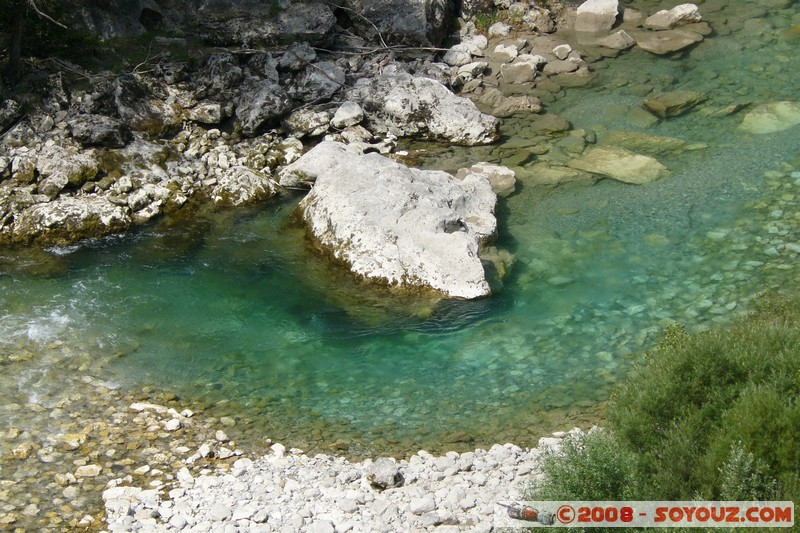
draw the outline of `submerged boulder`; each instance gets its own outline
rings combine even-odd
[[[657,180],[665,176],[669,173],[668,169],[653,157],[638,154],[622,148],[614,147],[598,147],[589,150],[580,157],[569,162],[568,166],[578,170],[608,177],[618,181],[634,184],[646,184]]]
[[[452,297],[477,298],[491,293],[478,252],[482,246],[495,236],[496,230],[494,211],[496,196],[485,174],[469,173],[461,181],[444,172],[412,169],[376,153],[363,154],[352,146],[326,140],[282,171],[281,183],[293,177],[315,183],[313,188],[300,205],[302,216],[312,236],[321,248],[348,265],[353,272],[366,278],[384,282],[392,286],[426,287]]]
[[[433,79],[413,76],[404,72],[396,72],[359,80],[348,93],[348,99],[362,105],[369,128],[378,133],[390,133],[399,137],[412,136],[443,140],[462,145],[474,145],[487,144],[496,140],[498,123],[496,118],[480,112],[473,102],[450,92],[445,86]]]
[[[779,101],[757,106],[746,114],[740,127],[741,130],[751,133],[758,134],[763,134],[772,133],[788,129],[800,123],[800,103],[789,101]]]

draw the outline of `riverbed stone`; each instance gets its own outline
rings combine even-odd
[[[643,106],[650,112],[656,116],[663,119],[678,116],[684,114],[707,99],[703,93],[695,91],[672,91],[664,93],[648,98],[643,101]]]
[[[314,239],[337,259],[346,263],[353,272],[367,278],[381,280],[391,286],[428,287],[453,297],[474,298],[488,295],[490,291],[478,254],[481,245],[495,236],[496,221],[493,213],[496,197],[486,176],[473,173],[461,181],[444,172],[412,169],[377,154],[362,154],[348,145],[327,141],[314,148],[281,174],[281,180],[299,178],[315,182],[312,192],[300,203],[300,209]]]
[[[783,131],[800,124],[800,103],[792,101],[779,101],[760,105],[748,112],[745,116],[739,128],[744,131],[755,134],[768,134]]]
[[[703,35],[681,28],[676,29],[661,31],[631,31],[630,34],[636,41],[637,46],[647,51],[657,55],[665,55],[679,51],[691,46],[703,40]]]
[[[638,154],[622,148],[614,147],[596,147],[587,151],[579,158],[570,161],[566,164],[573,168],[594,174],[605,176],[622,182],[641,185],[655,181],[667,175],[668,169],[652,157]]]

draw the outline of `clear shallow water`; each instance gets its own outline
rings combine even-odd
[[[671,322],[699,330],[745,309],[753,294],[796,278],[797,253],[784,244],[800,242],[796,204],[800,189],[800,127],[759,137],[736,131],[743,115],[715,116],[727,105],[797,99],[800,41],[784,30],[800,22],[797,7],[760,14],[738,7],[707,16],[721,32],[681,59],[658,58],[636,51],[598,65],[598,86],[571,90],[548,109],[569,118],[575,128],[592,129],[601,143],[611,131],[640,131],[708,144],[707,149],[657,155],[673,174],[643,188],[604,180],[592,186],[535,187],[521,179],[519,192],[499,205],[502,232],[498,245],[514,253],[515,263],[493,297],[476,302],[399,301],[362,286],[306,249],[301,230],[289,220],[294,202],[202,218],[192,225],[163,225],[69,249],[2,254],[0,261],[0,348],[4,369],[0,391],[3,401],[54,403],[87,373],[122,387],[149,384],[173,391],[190,401],[227,402],[228,412],[247,419],[248,430],[312,450],[339,441],[350,454],[448,447],[470,435],[479,444],[510,440],[523,444],[538,437],[537,430],[580,412],[589,419],[638,354]],[[637,110],[647,87],[700,90],[710,99],[689,115],[646,125]],[[449,148],[421,164],[451,170],[473,160],[518,161],[520,148],[504,145],[468,150]],[[510,144],[526,145],[528,118],[508,119],[502,128]],[[761,20],[771,31],[745,38],[748,30],[743,20]],[[530,155],[525,164],[562,157],[557,146],[547,154]],[[8,422],[24,426],[23,417]]]

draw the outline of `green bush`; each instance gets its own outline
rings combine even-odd
[[[547,460],[545,484],[534,492],[535,498],[580,499],[688,500],[692,499],[799,500],[800,490],[800,299],[775,297],[766,299],[753,313],[724,329],[689,335],[679,327],[667,330],[661,343],[646,354],[644,360],[617,390],[609,410],[609,432],[603,439],[589,437],[582,443],[568,444],[564,456]],[[606,486],[597,480],[602,476],[609,478]]]
[[[581,438],[569,438],[564,441],[563,448],[559,454],[552,454],[545,456],[543,467],[546,477],[543,486],[534,488],[535,500],[605,500],[612,501],[633,499],[633,490],[636,484],[637,456],[628,450],[618,446],[615,438],[608,431],[599,431]]]

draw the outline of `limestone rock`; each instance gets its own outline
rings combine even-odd
[[[678,154],[687,151],[706,148],[707,145],[700,143],[690,143],[679,138],[650,134],[640,131],[626,131],[612,130],[603,134],[601,139],[598,138],[599,144],[615,146],[621,147],[639,153],[643,152],[649,154],[660,154],[669,153]]]
[[[674,7],[668,10],[661,10],[649,17],[645,18],[644,24],[648,29],[663,30],[672,29],[682,25],[696,23],[702,20],[698,7],[694,4],[686,3]]]
[[[488,112],[495,117],[505,118],[514,114],[523,112],[532,113],[537,113],[542,110],[541,103],[537,98],[526,95],[514,96],[506,96],[498,88],[490,88],[483,91],[478,99],[480,103],[488,107]]]
[[[199,104],[189,110],[188,115],[189,120],[203,124],[212,125],[220,124],[225,116],[222,106],[218,103],[214,102],[204,102]]]
[[[382,491],[391,488],[402,486],[404,482],[404,477],[396,461],[388,458],[380,458],[368,466],[365,470],[365,477],[372,487]]]
[[[627,183],[636,184],[647,184],[668,175],[668,169],[652,157],[638,154],[622,148],[610,147],[596,147],[587,151],[580,158],[569,161],[568,166],[583,171],[604,176]]]
[[[567,183],[579,183],[592,184],[597,180],[591,174],[580,170],[563,166],[552,164],[548,162],[542,162],[532,165],[526,166],[519,178],[526,184],[551,186],[555,186]]]
[[[214,1],[205,1],[195,8],[185,7],[186,14],[169,13],[170,15],[183,18],[185,27],[196,27],[198,32],[208,41],[220,46],[263,45],[273,45],[286,42],[297,42],[324,43],[329,37],[336,23],[336,19],[331,8],[328,4],[320,2],[258,2],[237,0],[232,2]]]
[[[512,27],[508,24],[502,21],[498,21],[493,24],[488,28],[487,32],[489,37],[503,37],[508,35],[512,32]]]
[[[118,115],[132,130],[158,136],[177,131],[181,126],[183,118],[182,111],[178,105],[169,104],[155,96],[149,88],[139,83],[133,75],[128,75],[116,79],[114,83],[114,103]]]
[[[746,114],[739,129],[750,133],[759,134],[763,134],[772,133],[788,129],[800,123],[800,104],[792,101],[779,101],[774,103],[763,104],[758,106]]]
[[[254,83],[244,89],[240,98],[236,113],[242,132],[246,135],[255,135],[263,127],[273,121],[287,114],[292,108],[291,100],[282,87],[267,80]]]
[[[72,135],[75,139],[85,146],[102,146],[116,148],[125,147],[132,139],[133,137],[129,127],[119,120],[108,116],[92,114],[82,114],[77,116],[68,122]]]
[[[653,32],[647,31],[643,31],[631,32],[631,36],[636,40],[636,44],[641,48],[649,52],[659,55],[663,55],[675,52],[686,48],[704,40],[701,34],[683,29],[672,29],[674,30],[657,31]]]
[[[329,100],[333,95],[345,85],[345,73],[343,68],[330,61],[324,61],[308,65],[296,79],[289,92],[290,96],[306,103],[316,103]]]
[[[336,111],[331,121],[331,126],[341,129],[358,124],[364,119],[364,112],[360,105],[354,102],[344,102]]]
[[[575,30],[579,32],[594,33],[604,32],[610,30],[613,26],[619,13],[619,6],[618,0],[587,0],[577,8],[577,14],[575,22]]]
[[[500,71],[503,78],[506,83],[515,84],[529,83],[533,81],[538,74],[540,68],[547,63],[545,58],[539,55],[521,54],[512,63],[502,65]]]
[[[80,197],[62,196],[51,202],[35,204],[16,215],[12,238],[15,242],[64,243],[71,243],[80,238],[97,237],[126,229],[131,223],[127,208],[113,204],[104,197],[92,196]]]
[[[288,133],[299,138],[307,135],[312,137],[322,135],[328,131],[331,119],[331,114],[327,111],[316,111],[311,108],[301,108],[292,112],[283,122],[285,128]]]
[[[0,132],[2,132],[9,128],[18,120],[22,117],[22,106],[14,100],[7,99],[0,103]]]
[[[378,31],[387,43],[430,46],[440,44],[446,35],[456,9],[454,0],[344,0],[343,7],[356,12],[349,15],[360,36],[376,40]]]
[[[274,195],[277,189],[276,185],[271,179],[243,166],[234,166],[221,173],[210,195],[216,204],[230,206],[240,206],[267,199]]]
[[[682,115],[707,99],[703,93],[692,91],[671,91],[644,100],[643,105],[647,110],[658,117],[663,119]]]
[[[460,43],[453,46],[443,55],[442,60],[447,64],[453,66],[461,66],[472,61],[472,56],[467,49],[468,48]]]
[[[296,42],[291,44],[278,61],[278,65],[282,70],[297,71],[302,70],[315,61],[317,56],[315,50],[306,42]]]
[[[493,213],[496,197],[487,178],[479,174],[471,174],[461,181],[444,172],[412,169],[377,154],[362,154],[350,147],[336,142],[323,142],[284,170],[280,177],[283,184],[285,175],[298,175],[309,181],[316,181],[313,189],[300,205],[303,218],[319,245],[347,264],[358,275],[396,285],[411,287],[428,287],[446,295],[463,298],[476,298],[488,295],[490,291],[478,254],[480,246],[493,238],[496,232],[496,220]]]
[[[494,192],[499,196],[507,197],[515,192],[516,186],[516,177],[515,172],[507,167],[485,162],[480,162],[468,168],[460,169],[456,174],[456,179],[464,179],[470,174],[480,174],[485,175],[488,179]]]
[[[236,57],[232,54],[228,52],[214,53],[207,60],[200,74],[199,81],[213,93],[232,89],[240,85],[244,78],[244,74]]]
[[[399,137],[412,136],[444,140],[461,145],[475,145],[492,143],[497,137],[497,119],[481,113],[470,100],[452,94],[443,84],[429,78],[415,77],[401,71],[359,80],[348,93],[349,99],[360,104],[365,113],[365,119],[371,130],[380,133],[390,133]]]
[[[66,148],[53,144],[48,143],[43,147],[38,156],[37,168],[42,178],[49,178],[58,176],[64,178],[64,187],[67,183],[77,186],[83,185],[86,181],[95,177],[99,170],[97,161],[94,159],[92,151],[81,152],[74,148]]]
[[[596,45],[614,50],[625,50],[635,45],[636,43],[635,39],[628,34],[625,30],[620,30],[597,41]]]

